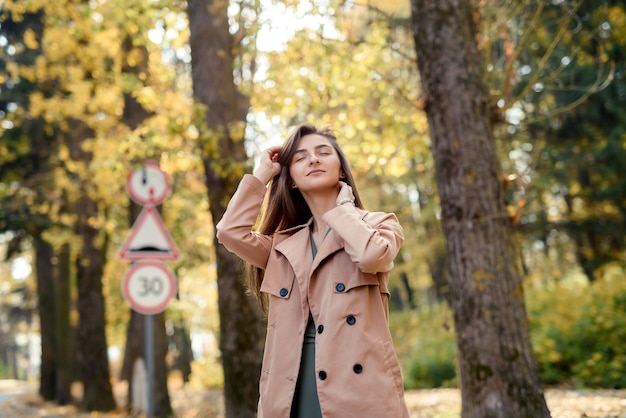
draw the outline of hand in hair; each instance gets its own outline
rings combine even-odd
[[[254,172],[253,175],[265,184],[266,184],[276,175],[280,173],[281,167],[277,161],[279,152],[282,148],[279,146],[273,146],[264,151],[261,155],[261,158],[258,166]]]

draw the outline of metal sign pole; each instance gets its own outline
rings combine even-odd
[[[154,354],[154,314],[163,311],[176,292],[176,278],[173,272],[159,260],[178,260],[179,254],[155,206],[163,201],[170,191],[170,182],[168,177],[155,162],[147,162],[143,167],[130,173],[126,183],[128,194],[135,203],[145,206],[133,225],[131,233],[125,242],[119,254],[120,259],[135,261],[124,277],[122,284],[122,292],[132,309],[144,315],[144,349],[147,392],[146,396],[147,418],[153,418],[154,414],[155,365]]]
[[[147,418],[153,418],[154,414],[154,362],[153,337],[154,333],[153,320],[153,315],[148,314],[144,315],[145,333],[145,339],[144,343],[145,347],[145,351],[147,387]]]

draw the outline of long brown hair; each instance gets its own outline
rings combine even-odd
[[[336,136],[330,127],[318,128],[310,123],[303,123],[296,127],[282,147],[277,160],[281,166],[281,171],[271,181],[265,207],[258,230],[260,234],[270,235],[285,229],[306,223],[311,218],[312,214],[306,202],[299,189],[291,187],[293,182],[289,172],[289,168],[300,139],[306,135],[317,134],[327,138],[337,153],[339,158],[342,172],[345,176],[342,180],[352,187],[355,200],[355,206],[362,209],[363,207],[348,161],[344,153],[338,145]],[[261,293],[260,288],[263,278],[264,270],[246,263],[246,280],[248,289],[257,299],[263,312],[267,314],[268,308],[267,296]]]

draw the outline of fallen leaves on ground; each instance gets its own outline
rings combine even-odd
[[[626,390],[570,390],[550,389],[545,392],[547,403],[553,418],[626,418]],[[81,412],[75,405],[61,406],[42,400],[37,394],[31,393],[14,398],[4,404],[0,410],[0,418],[47,418],[118,418],[127,417],[140,418],[146,415],[141,413],[129,413],[124,409],[107,413],[93,413]],[[434,389],[430,390],[413,390],[405,392],[411,418],[456,418],[460,416],[461,404],[460,392],[455,389]],[[224,418],[222,391],[215,389],[202,391],[188,388],[180,388],[171,391],[171,400],[176,418]]]

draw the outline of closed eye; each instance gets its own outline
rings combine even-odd
[[[305,151],[303,150],[298,150],[300,151],[296,151],[295,155],[293,157],[293,161],[296,162],[301,161],[306,158]]]

